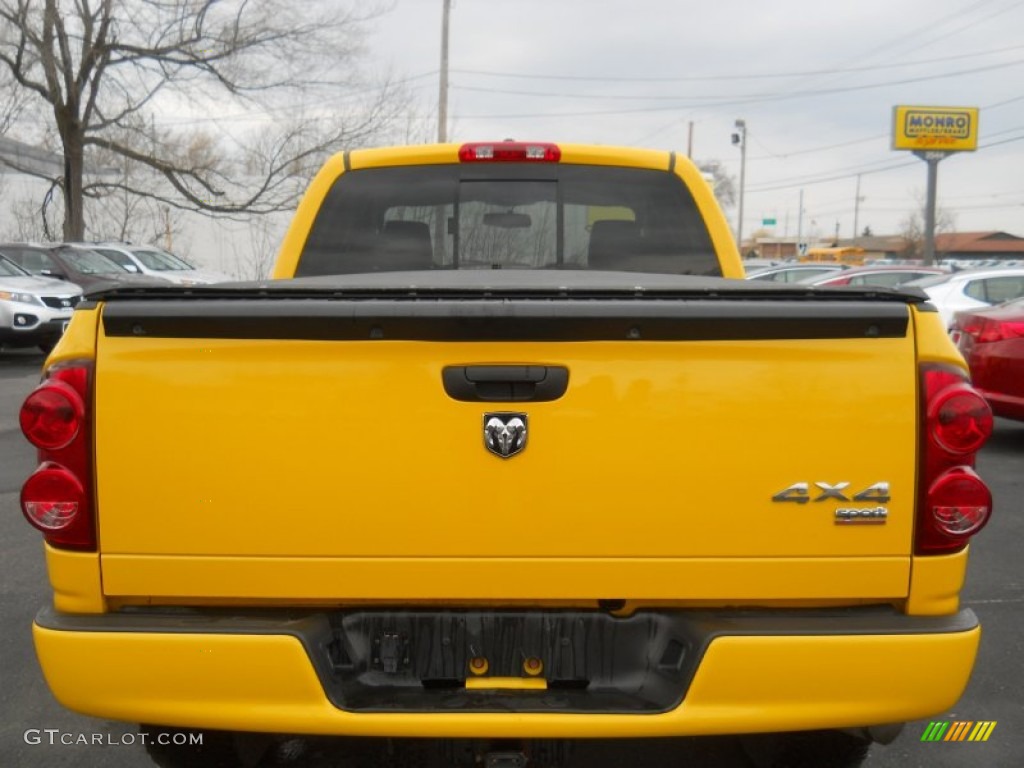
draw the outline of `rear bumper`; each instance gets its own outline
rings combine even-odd
[[[53,694],[67,707],[97,717],[174,726],[295,733],[382,736],[575,738],[690,735],[865,726],[927,717],[953,706],[967,684],[981,635],[977,619],[969,609],[948,617],[909,617],[882,610],[646,612],[627,619],[583,613],[367,612],[345,615],[259,616],[133,613],[80,616],[42,610],[33,628],[38,656]],[[519,685],[526,677],[509,675],[523,654],[537,652],[550,687]],[[477,656],[490,657],[494,680],[487,673],[466,688],[467,660]],[[569,668],[590,680],[563,685],[573,676]],[[575,652],[575,667],[563,654]],[[431,677],[427,687],[416,676]],[[470,630],[450,629],[460,622]]]

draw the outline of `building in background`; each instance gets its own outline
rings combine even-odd
[[[940,259],[973,260],[983,261],[998,260],[1024,260],[1024,237],[1019,237],[1003,231],[988,231],[986,232],[966,232],[942,233],[935,236],[936,257]]]

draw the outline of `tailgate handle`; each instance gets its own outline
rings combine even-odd
[[[446,393],[455,400],[479,402],[545,402],[560,398],[567,390],[569,373],[567,368],[560,366],[522,365],[471,365],[445,367],[441,373]]]

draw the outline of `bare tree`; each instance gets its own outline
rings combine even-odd
[[[170,248],[167,244],[181,229],[182,212],[161,201],[158,193],[160,177],[148,168],[120,155],[99,149],[93,155],[101,173],[87,174],[86,190],[84,239],[95,241],[114,241],[158,244]],[[116,180],[117,184],[111,185],[110,180]]]
[[[924,251],[925,227],[925,215],[923,195],[917,193],[917,206],[908,213],[902,221],[900,227],[900,233],[906,244],[904,248],[904,258],[915,259],[921,259]],[[935,234],[955,231],[955,215],[943,208],[937,206],[935,220]]]
[[[0,228],[0,239],[25,242],[46,240],[46,227],[42,213],[40,202],[24,197],[20,197],[12,202],[8,211],[8,216]]]
[[[15,121],[19,118],[24,111],[29,98],[28,94],[17,87],[12,75],[5,69],[0,69],[0,93],[6,94],[5,98],[0,99],[0,136],[6,135]]]
[[[720,204],[724,208],[731,208],[736,202],[735,178],[729,175],[720,160],[712,159],[703,162],[698,161],[698,166],[702,173],[712,176],[709,182],[712,186],[714,193]]]
[[[340,147],[364,145],[378,135],[403,106],[390,86],[364,87],[355,68],[366,26],[381,10],[354,2],[347,8],[327,0],[259,0],[0,0],[0,63],[20,94],[31,94],[36,114],[46,119],[49,143],[63,153],[63,173],[47,178],[63,201],[63,238],[81,240],[87,231],[85,199],[124,193],[176,208],[239,216],[291,208],[306,179],[325,154]],[[124,163],[136,169],[134,174],[122,173]],[[102,173],[104,163],[110,163],[115,173]]]
[[[5,137],[14,121],[19,117],[24,110],[27,95],[12,86],[14,82],[12,76],[6,69],[0,68],[0,94],[9,94],[7,98],[0,97],[0,137]],[[4,175],[7,170],[6,154],[0,151],[0,191],[3,187]]]
[[[239,280],[260,280],[268,277],[275,261],[279,244],[288,222],[277,220],[281,217],[269,216],[252,216],[248,225],[250,237],[245,245],[232,244],[233,258],[233,266],[231,270]]]

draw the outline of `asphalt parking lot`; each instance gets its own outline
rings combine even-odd
[[[50,598],[38,534],[23,521],[16,498],[21,482],[33,466],[32,452],[17,430],[17,406],[37,380],[40,354],[0,351],[0,547],[2,551],[2,588],[0,592],[0,713],[0,766],[134,766],[151,764],[139,743],[135,725],[92,719],[69,712],[54,701],[43,680],[32,649],[30,627],[34,613]],[[873,747],[865,764],[874,768],[981,766],[1011,767],[1024,765],[1024,617],[1024,567],[1019,548],[1024,538],[1024,471],[1024,424],[999,420],[995,434],[982,453],[978,469],[994,490],[996,515],[974,544],[964,601],[981,617],[984,628],[981,651],[971,683],[958,705],[934,720],[997,722],[987,743],[933,743],[920,741],[928,721],[910,723],[893,745]],[[736,768],[747,764],[734,740],[710,738],[664,740],[641,743],[602,741],[580,744],[569,765],[573,766],[700,766],[704,768]],[[273,764],[313,766],[350,765],[338,740],[310,740],[275,758]],[[410,766],[418,759],[410,754]]]

